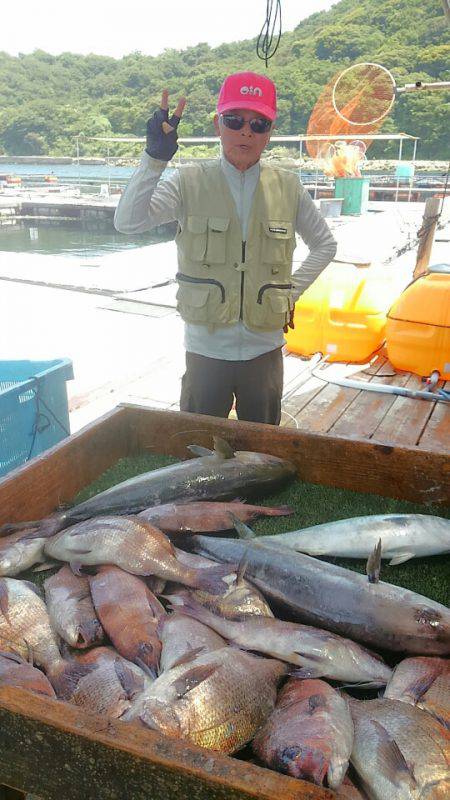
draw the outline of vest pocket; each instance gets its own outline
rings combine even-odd
[[[259,290],[256,303],[251,310],[251,315],[254,320],[256,326],[273,330],[282,328],[289,319],[291,306],[289,293],[291,289],[291,284],[264,284]]]
[[[208,230],[206,256],[205,260],[209,263],[225,263],[226,259],[226,243],[227,233],[230,222],[230,218],[208,217]]]
[[[262,238],[261,255],[263,263],[276,264],[290,264],[291,256],[293,249],[293,244],[294,234],[292,222],[288,221],[269,220],[262,222],[263,233]]]
[[[175,276],[179,283],[177,294],[177,309],[184,320],[188,322],[199,323],[215,323],[224,313],[220,314],[220,310],[225,307],[225,288],[218,280],[197,278],[179,273]]]
[[[187,217],[188,244],[188,254],[191,259],[195,261],[203,261],[205,256],[207,243],[207,234],[208,218],[200,216],[191,216],[191,215]]]

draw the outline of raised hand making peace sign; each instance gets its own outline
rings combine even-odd
[[[163,89],[160,108],[155,111],[153,115],[147,122],[147,126],[146,133],[147,137],[146,152],[152,157],[160,160],[167,161],[171,159],[178,148],[177,139],[177,128],[181,118],[187,100],[183,97],[181,97],[175,110],[169,120],[168,101],[168,91]]]

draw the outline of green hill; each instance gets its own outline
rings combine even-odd
[[[185,93],[188,102],[181,130],[182,135],[211,135],[213,113],[220,84],[228,72],[244,69],[265,72],[265,64],[256,57],[254,39],[211,47],[201,43],[185,50],[166,50],[155,58],[136,52],[119,59],[94,55],[83,56],[70,53],[53,56],[41,51],[14,57],[0,51],[0,152],[13,155],[29,154],[74,155],[76,135],[83,131],[87,136],[106,135],[144,135],[146,117],[159,101],[161,90],[166,85],[173,98]],[[399,85],[416,81],[450,80],[450,33],[440,0],[342,0],[328,11],[314,14],[301,22],[295,30],[283,34],[277,54],[269,63],[268,74],[277,84],[279,95],[278,134],[304,133],[314,104],[325,84],[338,70],[360,61],[378,62],[390,69]],[[421,137],[420,158],[448,159],[449,153],[450,92],[424,92],[404,95],[398,100],[382,131],[405,131]],[[81,154],[105,154],[104,145],[94,142],[81,142]],[[377,145],[370,155],[395,155],[394,147]],[[130,154],[130,145],[114,146],[114,155]]]

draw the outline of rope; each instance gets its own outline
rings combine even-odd
[[[36,386],[31,388],[31,390],[34,394],[34,398],[36,402],[36,416],[33,424],[32,433],[32,442],[27,456],[26,461],[30,460],[35,443],[37,434],[43,432],[51,425],[51,421],[48,415],[43,412],[40,407],[42,405],[48,413],[64,432],[68,436],[70,436],[70,432],[47,404],[43,399],[40,392],[40,385],[38,380],[33,375],[30,379],[35,381]]]
[[[274,56],[278,48],[281,37],[282,24],[281,21],[281,0],[266,0],[266,17],[262,28],[257,40],[256,49],[257,56],[264,61],[267,69],[269,59]],[[275,35],[275,29],[278,24],[278,31]]]

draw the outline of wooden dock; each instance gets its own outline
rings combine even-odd
[[[309,362],[288,354],[285,360],[286,368],[286,377],[281,425],[320,434],[326,437],[342,437],[387,446],[406,446],[428,451],[450,454],[450,404],[343,387],[323,381],[316,377],[308,377],[308,371],[304,372],[304,382],[289,396]],[[397,372],[388,361],[385,353],[381,352],[369,365],[329,364],[320,374],[338,379],[344,377],[363,382],[389,384],[420,391],[426,388],[419,377],[408,372]],[[438,386],[450,392],[450,381],[442,382]]]

